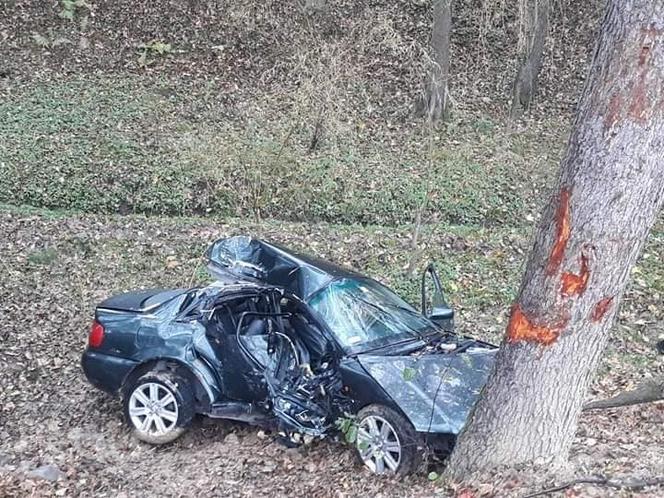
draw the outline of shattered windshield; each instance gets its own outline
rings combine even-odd
[[[388,345],[414,338],[418,338],[422,335],[436,330],[436,326],[429,320],[387,288],[374,281],[366,279],[341,279],[333,282],[312,297],[308,304],[321,316],[343,347],[347,349],[364,350]]]

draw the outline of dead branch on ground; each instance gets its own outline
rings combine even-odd
[[[658,486],[664,484],[664,476],[645,478],[628,477],[620,479],[614,478],[609,478],[602,476],[588,476],[575,479],[554,487],[545,489],[541,491],[524,496],[523,498],[533,498],[565,490],[573,486],[580,484],[592,484],[598,486],[602,486],[620,489],[636,490],[651,486]]]
[[[664,376],[660,376],[644,381],[637,385],[635,389],[621,393],[613,397],[606,399],[593,401],[586,404],[582,410],[602,409],[618,407],[664,400]]]

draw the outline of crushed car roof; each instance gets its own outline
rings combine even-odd
[[[246,236],[235,236],[216,240],[207,250],[208,269],[213,276],[224,281],[233,281],[242,280],[263,283],[280,287],[305,300],[334,280],[342,278],[367,278],[360,274],[323,260],[300,254],[262,240]]]

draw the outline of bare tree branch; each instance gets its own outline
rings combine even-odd
[[[550,488],[534,493],[526,495],[521,498],[533,498],[565,490],[573,486],[580,484],[593,484],[593,485],[610,487],[618,489],[624,489],[635,490],[644,488],[650,486],[658,486],[664,484],[664,476],[645,478],[628,477],[621,479],[609,478],[602,476],[589,476],[575,479],[555,487]]]
[[[664,399],[664,376],[646,380],[639,384],[635,389],[621,393],[613,397],[603,400],[598,400],[587,403],[582,410],[603,409],[658,401]]]

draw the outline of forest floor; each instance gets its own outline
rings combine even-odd
[[[573,477],[595,475],[644,477],[664,474],[664,403],[593,412],[583,415],[566,472],[513,472],[487,475],[461,490],[441,481],[429,481],[426,470],[402,480],[372,476],[356,459],[350,448],[327,440],[302,449],[286,449],[260,430],[237,423],[201,419],[182,439],[166,447],[154,448],[134,440],[122,419],[119,401],[92,388],[85,380],[79,363],[95,304],[112,293],[140,287],[183,286],[204,281],[200,257],[206,245],[217,237],[246,232],[324,257],[369,274],[394,287],[414,302],[417,278],[402,274],[410,257],[411,227],[370,227],[266,221],[258,223],[232,219],[89,215],[4,206],[0,210],[0,244],[3,312],[0,335],[0,496],[272,496],[522,496]],[[479,227],[436,225],[424,227],[425,248],[418,265],[430,259],[437,261],[456,310],[461,331],[497,342],[501,335],[509,305],[529,243],[530,229],[484,229]],[[664,232],[661,226],[651,235],[591,393],[592,398],[609,396],[664,368],[663,358],[655,353],[654,342],[664,334],[661,301],[664,290],[664,272],[657,258],[664,250]],[[628,492],[581,484],[564,496],[628,496]],[[29,472],[43,465],[54,465],[62,475],[56,483],[29,477]],[[662,489],[644,489],[639,496],[662,496]],[[431,464],[429,471],[441,472],[440,464]]]

